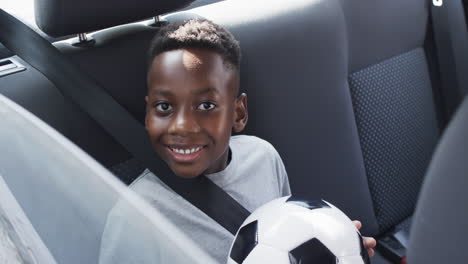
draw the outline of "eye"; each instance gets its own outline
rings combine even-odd
[[[198,106],[198,110],[206,111],[215,108],[216,105],[212,103],[208,102],[205,102],[203,103]]]
[[[166,103],[160,103],[156,105],[156,109],[157,111],[162,113],[166,113],[172,110],[172,106],[170,104]]]

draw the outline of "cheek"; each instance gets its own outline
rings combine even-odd
[[[203,126],[208,132],[211,136],[215,137],[219,140],[225,140],[230,138],[231,132],[233,124],[233,117],[228,113],[231,111],[221,111],[221,112],[217,114],[212,116],[211,118],[207,118],[203,120]]]
[[[147,121],[146,122],[145,126],[148,133],[153,139],[156,137],[157,137],[163,133],[163,131],[165,131],[168,121],[165,120],[154,116],[152,117],[147,117],[145,121]]]

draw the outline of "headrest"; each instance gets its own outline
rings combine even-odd
[[[182,8],[195,0],[35,0],[35,12],[36,22],[39,28],[47,34],[53,37],[57,37],[93,31],[149,18]]]

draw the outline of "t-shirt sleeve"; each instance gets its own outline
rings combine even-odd
[[[270,147],[270,151],[273,155],[273,162],[276,176],[277,176],[279,188],[280,195],[281,197],[291,195],[291,193],[288,176],[287,173],[285,166],[277,150],[269,143],[268,144]]]

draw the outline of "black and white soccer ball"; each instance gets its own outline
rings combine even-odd
[[[368,252],[364,247],[361,235],[351,220],[341,211],[329,203],[322,200],[314,201],[305,201],[289,196],[274,200],[262,206],[256,210],[244,221],[235,238],[229,254],[228,264],[261,264],[265,263],[274,264],[370,264]]]

